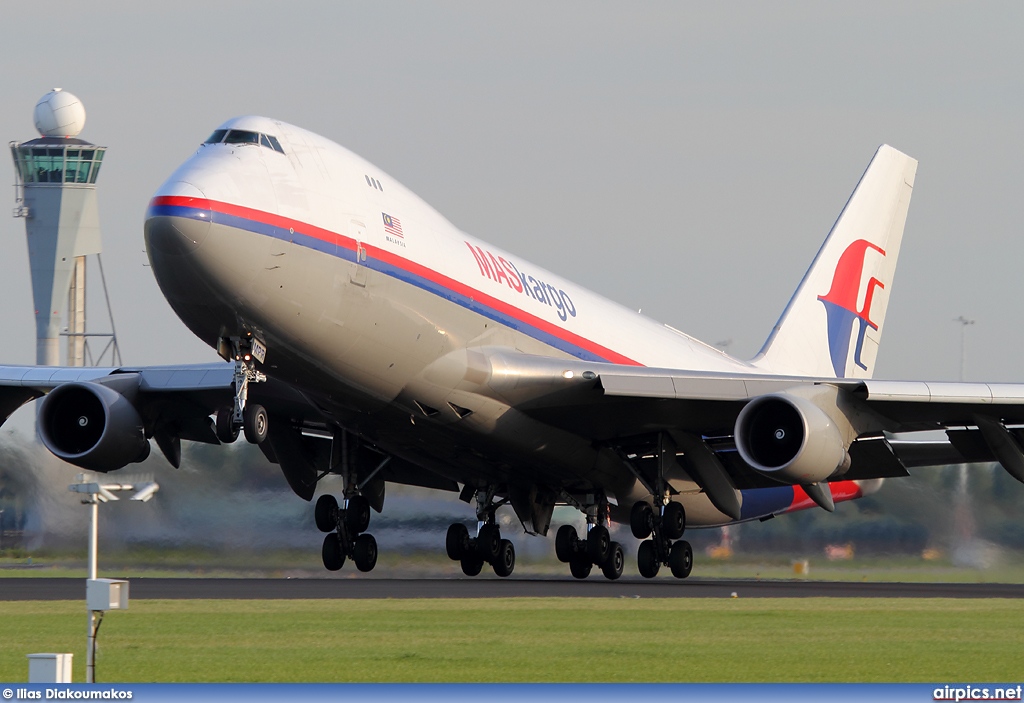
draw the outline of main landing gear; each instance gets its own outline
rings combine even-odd
[[[565,496],[567,501],[574,505],[586,515],[587,523],[587,531],[584,538],[579,538],[576,528],[571,525],[562,525],[556,533],[555,544],[556,557],[562,562],[569,564],[572,576],[578,579],[583,579],[589,576],[594,566],[598,566],[606,578],[615,580],[621,577],[624,565],[624,554],[621,544],[612,540],[608,527],[608,505],[603,496],[598,496],[596,501],[593,496],[587,496],[592,499],[585,504],[576,502],[571,496]]]
[[[343,501],[341,506],[332,494],[321,495],[315,506],[315,523],[319,530],[326,533],[322,549],[322,558],[325,568],[331,571],[341,570],[347,558],[351,559],[359,571],[370,572],[377,563],[378,551],[376,539],[366,531],[369,527],[371,512],[371,502],[364,493],[375,477],[390,462],[390,457],[386,457],[371,471],[365,474],[359,468],[354,459],[356,441],[344,430],[335,435],[332,446],[331,469],[340,473],[343,483]],[[375,509],[379,511],[383,501],[382,489]]]
[[[622,576],[624,565],[624,553],[621,544],[611,540],[608,528],[603,525],[588,523],[588,530],[585,539],[579,539],[575,526],[563,525],[558,529],[555,540],[556,556],[561,562],[569,564],[572,576],[578,579],[584,579],[589,576],[594,566],[599,566],[606,579],[615,580]]]
[[[235,365],[233,384],[235,395],[232,406],[219,408],[216,415],[216,436],[223,443],[233,443],[242,430],[247,441],[253,444],[261,444],[267,437],[269,426],[267,412],[262,405],[247,402],[249,384],[266,381],[266,376],[255,368],[256,361],[264,362],[266,353],[266,346],[248,332],[244,338],[225,338],[221,340],[219,350],[224,357],[232,359]]]
[[[685,530],[685,512],[681,503],[669,501],[663,506],[660,515],[656,514],[651,504],[645,501],[638,501],[633,506],[630,517],[630,525],[633,535],[638,539],[644,540],[639,547],[637,556],[638,570],[643,577],[652,578],[657,575],[662,565],[668,565],[674,577],[682,579],[689,576],[693,565],[693,552],[690,543],[681,539]]]
[[[331,494],[320,495],[315,507],[315,521],[318,529],[326,533],[322,550],[322,557],[325,568],[331,571],[336,571],[342,568],[347,558],[351,558],[359,571],[370,572],[377,563],[377,543],[373,536],[365,532],[369,528],[370,514],[370,504],[363,495],[352,495],[344,501],[344,507],[339,506],[338,502]]]
[[[510,540],[501,538],[499,525],[495,522],[495,513],[498,508],[506,503],[508,499],[494,502],[494,489],[476,491],[478,525],[476,537],[470,537],[468,528],[463,523],[455,523],[449,526],[446,537],[446,552],[449,558],[460,563],[463,573],[469,576],[476,576],[481,573],[484,563],[491,564],[495,574],[501,577],[509,577],[514,571],[516,558],[514,545]]]

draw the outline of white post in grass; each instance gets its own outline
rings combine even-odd
[[[98,506],[100,502],[118,501],[115,491],[134,491],[131,500],[146,502],[159,490],[159,485],[151,480],[114,483],[100,483],[97,476],[90,474],[79,474],[77,483],[69,486],[69,491],[85,494],[82,502],[90,506],[90,523],[88,549],[88,575],[86,585],[86,593],[88,618],[86,662],[86,683],[95,683],[95,645],[99,621],[107,609],[125,609],[127,605],[127,582],[107,579],[98,580]]]

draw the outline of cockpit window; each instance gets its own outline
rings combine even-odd
[[[236,144],[256,144],[283,154],[285,153],[278,139],[274,136],[245,130],[237,130],[217,129],[203,144],[215,144],[219,143]]]
[[[268,138],[274,150],[282,154],[285,153],[280,143],[277,138],[272,135],[267,135],[267,139]]]
[[[230,144],[245,143],[260,144],[259,134],[254,132],[243,130],[230,130],[227,135],[224,141]]]

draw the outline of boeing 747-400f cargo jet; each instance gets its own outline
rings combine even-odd
[[[472,577],[488,564],[502,577],[513,573],[516,550],[500,533],[495,512],[509,505],[529,533],[547,535],[555,505],[571,505],[586,514],[587,534],[563,525],[555,536],[556,555],[580,579],[597,566],[612,580],[623,571],[623,548],[609,536],[609,521],[627,523],[639,540],[638,571],[652,578],[664,564],[680,579],[690,574],[693,556],[684,530],[753,520],[857,498],[915,466],[994,461],[1024,482],[1024,385],[876,381],[872,378],[917,164],[888,145],[879,148],[766,343],[753,361],[738,359],[603,298],[460,230],[383,171],[329,140],[272,118],[242,117],[226,122],[158,189],[144,221],[148,253],[159,287],[183,322],[227,362],[203,366],[90,369],[0,366],[0,418],[39,396],[38,433],[53,455],[91,471],[112,471],[148,457],[152,439],[173,466],[180,464],[180,441],[233,442],[240,432],[282,470],[295,494],[311,501],[319,478],[332,473],[343,477],[342,496],[321,495],[314,508],[326,569],[338,570],[348,557],[363,572],[374,568],[378,546],[368,531],[371,510],[382,511],[388,481],[455,492],[475,508],[476,530],[454,523],[447,532],[446,551]],[[901,433],[945,429],[948,441],[915,441]]]

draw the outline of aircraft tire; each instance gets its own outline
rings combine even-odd
[[[602,565],[607,560],[611,545],[610,535],[608,529],[602,525],[595,525],[589,531],[587,535],[587,544],[586,549],[589,556],[594,565]]]
[[[315,506],[314,512],[315,522],[318,529],[322,532],[327,533],[335,530],[337,526],[337,519],[338,503],[334,496],[329,494],[324,494],[319,497]]]
[[[571,575],[577,579],[585,579],[590,575],[593,565],[591,561],[587,557],[580,555],[576,556],[569,562]]]
[[[322,558],[325,568],[330,571],[338,571],[343,567],[345,560],[345,554],[342,548],[340,539],[336,533],[330,533],[325,536],[322,549]]]
[[[221,407],[216,414],[216,436],[221,443],[230,444],[236,441],[239,433],[238,428],[233,426],[232,417],[233,413],[231,408],[227,407]]]
[[[653,540],[646,540],[639,545],[637,559],[639,574],[645,578],[654,578],[658,573],[660,569],[660,564],[657,557],[657,550]]]
[[[464,574],[471,577],[479,575],[482,569],[484,561],[477,555],[471,554],[466,554],[460,560],[461,568]]]
[[[579,541],[577,532],[574,526],[570,525],[561,525],[556,533],[555,542],[555,551],[557,559],[564,563],[569,563],[578,550],[577,545]]]
[[[652,506],[646,501],[641,500],[634,503],[630,515],[630,525],[631,531],[634,537],[641,540],[645,539],[650,536],[653,531],[654,525],[654,512]]]
[[[624,567],[624,553],[621,544],[617,542],[612,542],[608,557],[605,562],[600,566],[605,577],[610,580],[616,580],[621,577]]]
[[[673,544],[670,551],[669,560],[669,565],[672,573],[676,578],[683,579],[689,576],[691,572],[693,563],[693,555],[692,548],[689,542],[682,540]]]
[[[364,496],[356,495],[348,499],[347,507],[345,510],[345,523],[350,532],[354,534],[359,534],[363,532],[368,528],[370,520],[370,507],[369,502]]]
[[[493,564],[493,569],[496,575],[503,578],[511,575],[514,570],[516,558],[514,546],[510,540],[503,538],[500,542],[500,546],[498,559]]]
[[[243,429],[246,440],[252,444],[259,445],[266,439],[269,426],[269,422],[266,410],[262,405],[250,403],[246,405],[243,415]]]
[[[662,530],[666,539],[675,540],[681,538],[685,530],[685,511],[682,504],[677,502],[669,502],[665,507],[662,516]]]
[[[454,523],[449,526],[446,535],[446,552],[448,557],[453,561],[459,561],[466,554],[470,552],[470,537],[467,527],[461,523]]]
[[[376,540],[372,535],[363,533],[355,539],[353,547],[353,559],[358,570],[364,572],[369,572],[375,567],[378,555],[378,550]]]
[[[477,548],[479,556],[484,561],[492,564],[496,562],[499,556],[501,539],[499,529],[496,525],[490,524],[485,524],[480,530],[477,539]]]

